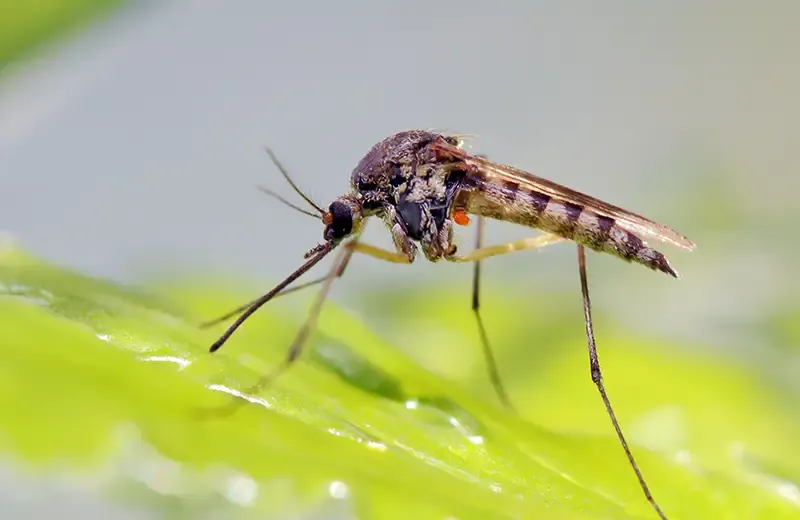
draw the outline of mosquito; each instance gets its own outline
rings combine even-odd
[[[209,349],[216,352],[245,321],[263,305],[275,297],[313,285],[322,284],[317,297],[281,364],[272,372],[261,378],[250,391],[258,391],[297,361],[315,324],[334,279],[342,276],[352,256],[359,253],[392,263],[409,264],[415,261],[420,248],[426,260],[473,263],[472,310],[476,320],[489,378],[501,402],[508,408],[514,409],[502,383],[480,312],[480,265],[484,259],[518,251],[536,249],[564,241],[574,241],[577,246],[577,256],[591,377],[599,392],[619,440],[646,498],[661,519],[666,517],[653,497],[626,441],[604,386],[593,330],[586,266],[585,248],[617,257],[675,277],[679,277],[664,255],[648,246],[644,239],[653,239],[689,250],[696,245],[672,229],[636,214],[514,167],[494,162],[481,155],[474,155],[464,150],[461,136],[441,134],[423,130],[410,130],[391,135],[374,145],[351,173],[350,192],[333,200],[327,208],[322,208],[300,190],[272,151],[267,149],[271,159],[293,189],[310,206],[309,210],[298,207],[271,190],[262,191],[301,212],[321,219],[324,225],[323,241],[304,254],[306,262],[266,294],[215,320],[205,323],[205,327],[239,316]],[[484,222],[486,218],[507,221],[541,231],[536,237],[484,247]],[[359,241],[366,221],[370,216],[382,220],[390,232],[395,250],[387,250]],[[460,255],[453,239],[455,225],[468,225],[471,215],[478,217],[475,249]],[[325,277],[293,287],[289,286],[337,248],[336,258]]]

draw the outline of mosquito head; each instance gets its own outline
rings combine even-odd
[[[361,204],[355,197],[346,195],[338,198],[333,201],[322,215],[322,220],[325,225],[324,238],[327,242],[338,242],[354,233],[360,229],[363,221],[363,213]]]

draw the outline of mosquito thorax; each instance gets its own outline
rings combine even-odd
[[[327,211],[322,216],[322,221],[326,226],[324,232],[324,239],[327,241],[336,241],[344,239],[360,228],[362,217],[362,211],[360,203],[354,198],[350,196],[344,196],[333,201],[329,206]]]

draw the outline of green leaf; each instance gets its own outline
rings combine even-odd
[[[500,409],[485,380],[471,315],[459,306],[447,305],[461,292],[438,290],[433,296],[409,288],[363,296],[380,307],[382,324],[371,331],[359,318],[332,303],[325,310],[300,362],[250,399],[228,416],[198,414],[230,405],[230,393],[242,392],[280,363],[304,315],[294,295],[257,313],[217,354],[206,350],[225,326],[203,331],[195,325],[253,296],[252,281],[248,291],[187,279],[142,291],[72,273],[7,249],[0,253],[0,407],[0,448],[36,472],[56,468],[78,476],[98,472],[105,476],[103,491],[121,501],[190,516],[214,510],[232,516],[342,511],[361,518],[557,519],[654,518],[619,445],[589,377],[579,312],[571,308],[575,298],[532,301],[489,292],[485,318],[521,417]],[[800,418],[775,389],[742,366],[684,348],[669,348],[623,334],[599,317],[598,333],[607,388],[636,456],[657,500],[670,518],[799,518]]]
[[[100,16],[123,4],[123,0],[0,0],[0,65],[25,56],[34,48],[67,32],[81,27]]]

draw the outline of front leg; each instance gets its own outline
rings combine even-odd
[[[449,219],[446,219],[436,234],[436,251],[438,254],[437,260],[443,257],[448,259],[454,257],[457,251],[457,247],[453,240],[454,232],[453,221]]]
[[[567,240],[562,237],[547,233],[543,233],[538,236],[498,245],[484,247],[474,250],[466,255],[452,255],[446,258],[448,261],[457,262],[476,262],[491,257],[524,250],[540,248]]]
[[[391,233],[395,248],[398,254],[404,256],[408,259],[408,263],[412,263],[415,259],[418,248],[414,242],[409,236],[402,221],[393,206],[389,205],[385,208],[384,215],[384,220]]]

